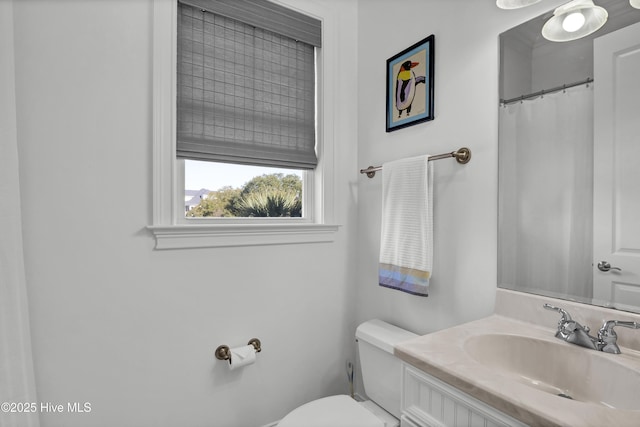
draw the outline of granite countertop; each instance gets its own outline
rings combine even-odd
[[[617,355],[607,354],[586,349],[560,341],[553,336],[556,330],[496,314],[488,317],[402,342],[395,347],[395,353],[400,359],[522,422],[532,426],[598,426],[640,426],[640,411],[614,409],[599,404],[567,399],[537,389],[517,381],[513,377],[484,365],[477,361],[464,350],[465,344],[472,337],[489,334],[499,334],[520,335],[571,347],[567,354],[582,355],[575,351],[594,352],[588,357],[606,357],[640,373],[640,352],[622,347],[623,354]]]

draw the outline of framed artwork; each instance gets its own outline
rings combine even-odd
[[[434,90],[434,34],[424,39],[395,55],[387,60],[386,81],[387,90],[386,95],[386,131],[390,132],[423,122],[433,120]]]

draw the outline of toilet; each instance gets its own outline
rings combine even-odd
[[[398,427],[400,415],[401,373],[401,361],[393,355],[394,346],[398,343],[416,337],[417,335],[377,319],[362,323],[356,330],[356,337],[365,393],[371,400],[359,402],[346,395],[339,395],[322,398],[305,404],[293,410],[278,423],[276,427]]]

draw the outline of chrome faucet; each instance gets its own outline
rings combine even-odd
[[[561,316],[555,336],[558,338],[570,343],[594,350],[599,350],[598,345],[598,338],[594,337],[589,334],[590,328],[582,325],[572,319],[569,313],[562,308],[553,306],[549,304],[544,304],[543,308],[550,310],[559,312]]]
[[[561,316],[555,336],[567,342],[591,349],[619,355],[621,352],[617,344],[617,335],[613,328],[616,326],[621,326],[636,329],[640,329],[640,323],[631,321],[623,321],[613,320],[605,321],[598,332],[598,336],[594,337],[589,334],[590,329],[573,320],[568,312],[561,308],[548,304],[542,305],[546,309],[559,312]]]

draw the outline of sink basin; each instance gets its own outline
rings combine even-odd
[[[520,335],[500,334],[473,335],[466,340],[463,347],[468,356],[482,365],[492,369],[497,374],[505,376],[535,389],[564,398],[624,410],[640,410],[640,372],[617,362],[615,358],[621,356],[602,353],[577,346],[552,338],[549,341]]]

